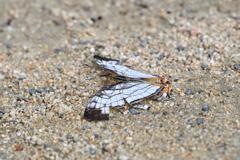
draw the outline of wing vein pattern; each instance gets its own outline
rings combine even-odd
[[[95,55],[94,58],[97,64],[99,65],[105,70],[112,72],[121,76],[127,77],[135,79],[149,78],[158,77],[156,76],[139,72],[132,69],[126,66],[122,66],[119,61],[105,58]]]
[[[115,75],[115,74],[123,77],[122,79],[120,78],[118,82],[111,85],[108,85],[99,90],[92,98],[88,104],[85,110],[84,115],[84,119],[93,120],[109,120],[109,106],[115,107],[120,109],[125,108],[127,104],[134,105],[139,102],[149,98],[157,100],[165,100],[174,99],[170,96],[170,92],[172,89],[171,85],[165,83],[167,82],[172,83],[168,79],[159,77],[152,75],[139,72],[132,69],[126,66],[122,66],[119,61],[102,57],[95,55],[94,58],[97,64],[101,66],[105,70],[109,71],[111,74]],[[152,78],[155,81],[147,81]],[[162,81],[156,81],[156,79],[160,79]],[[147,107],[140,107],[143,108],[149,108]]]
[[[110,106],[118,108],[120,108],[126,105],[125,100],[130,104],[133,104],[155,95],[161,87],[143,83],[137,82],[121,82],[111,85],[107,85],[109,86],[104,87],[96,93],[89,103],[85,111],[84,118],[86,119],[97,120],[101,119],[102,120],[108,120],[109,118],[109,108]]]

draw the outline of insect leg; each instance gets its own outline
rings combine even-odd
[[[130,113],[135,114],[140,114],[140,112],[135,109],[133,108],[135,107],[130,106],[129,109],[125,106],[121,106],[123,107],[118,108],[120,112],[123,112],[121,113],[126,114],[130,112]]]
[[[125,114],[129,113],[129,111],[127,107],[125,106],[120,107],[118,108],[120,112],[122,112],[125,116]]]
[[[132,106],[135,108],[140,109],[149,110],[151,107],[145,104],[136,104]]]

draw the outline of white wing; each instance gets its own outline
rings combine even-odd
[[[109,106],[120,107],[124,106],[125,104],[121,91],[123,90],[117,89],[122,86],[119,84],[112,84],[114,85],[109,85],[105,87],[104,87],[96,93],[89,103],[86,109],[85,108],[84,119],[93,120],[108,120],[109,118]]]
[[[84,119],[93,120],[108,120],[109,118],[109,108],[110,106],[120,108],[126,105],[125,100],[131,105],[135,103],[139,102],[145,99],[146,98],[150,98],[161,92],[165,87],[164,85],[160,86],[150,85],[152,84],[147,84],[139,82],[119,82],[121,83],[116,83],[112,85],[109,85],[103,88],[92,98],[87,107],[84,114]]]
[[[139,72],[132,69],[126,66],[122,66],[119,61],[102,57],[95,55],[94,58],[97,64],[101,66],[104,69],[108,71],[112,72],[121,76],[127,77],[135,79],[150,78],[157,78],[157,76],[152,75]]]

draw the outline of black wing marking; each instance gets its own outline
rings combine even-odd
[[[139,72],[132,69],[126,66],[122,66],[120,62],[116,60],[110,59],[96,55],[95,54],[94,58],[97,64],[101,66],[103,69],[114,73],[118,75],[135,79],[144,79],[155,78],[159,78],[156,76]]]
[[[105,87],[104,87],[96,93],[89,103],[86,109],[85,108],[84,119],[93,120],[109,120],[109,106],[120,107],[125,105],[125,103],[121,93],[121,90],[117,89],[119,87],[118,84],[112,84],[114,85],[109,85]]]
[[[145,83],[137,82],[120,82],[112,85],[107,85],[109,86],[104,87],[92,98],[87,107],[84,114],[84,119],[93,120],[109,120],[109,108],[110,106],[120,108],[126,105],[125,100],[131,105],[138,102],[142,101],[147,98],[150,98],[161,92],[165,85],[157,86]]]

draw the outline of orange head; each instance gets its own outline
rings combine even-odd
[[[157,79],[158,84],[159,83],[163,83],[163,84],[167,83],[171,84],[171,81],[167,78],[165,77],[161,77]]]

